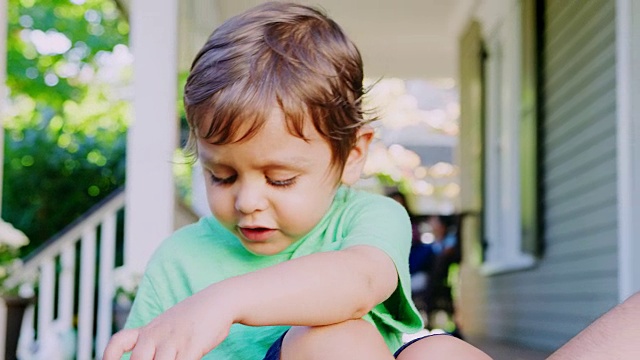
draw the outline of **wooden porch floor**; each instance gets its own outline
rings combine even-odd
[[[484,351],[495,360],[544,360],[552,353],[527,348],[520,345],[488,339],[480,338],[466,338],[465,340]]]

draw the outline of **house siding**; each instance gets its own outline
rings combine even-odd
[[[555,350],[603,313],[618,303],[618,261],[616,135],[615,0],[548,0],[545,4],[542,58],[543,81],[540,170],[543,192],[540,197],[544,227],[542,234],[545,245],[544,253],[534,269],[485,277],[474,274],[471,279],[480,282],[472,286],[479,291],[473,296],[463,296],[463,306],[470,306],[462,313],[483,312],[470,321],[472,335],[478,333],[544,350]],[[472,288],[468,285],[463,280],[463,292]]]
[[[616,110],[615,0],[559,1],[546,1],[543,59],[543,128],[542,161],[544,189],[543,204],[546,252],[535,277],[544,291],[545,303],[552,309],[545,321],[553,326],[562,340],[567,340],[616,303],[618,299],[617,207]],[[560,345],[562,341],[550,339],[544,341],[552,346]]]

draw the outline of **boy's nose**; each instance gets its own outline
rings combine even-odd
[[[244,214],[249,214],[258,211],[266,210],[268,202],[265,196],[263,195],[262,190],[254,186],[241,185],[236,194],[235,205],[236,210]]]

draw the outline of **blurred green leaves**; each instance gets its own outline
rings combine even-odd
[[[132,58],[127,46],[129,27],[112,0],[8,0],[7,82],[9,90],[9,97],[4,116],[5,139],[3,203],[3,217],[26,234],[31,240],[30,247],[34,248],[60,230],[113,190],[124,184],[126,132],[131,114],[129,96]]]
[[[59,108],[67,100],[78,101],[84,98],[87,85],[99,70],[99,61],[101,56],[112,51],[117,44],[127,44],[129,31],[126,19],[121,18],[114,2],[110,0],[94,0],[80,1],[58,0],[9,0],[8,13],[9,30],[8,34],[7,83],[13,94],[29,94],[34,100],[44,102],[53,108]]]

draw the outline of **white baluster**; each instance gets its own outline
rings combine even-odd
[[[62,250],[61,257],[61,268],[59,291],[58,316],[58,320],[64,328],[72,328],[73,322],[75,276],[76,262],[75,264],[76,248],[74,243],[73,243],[67,246]]]
[[[21,333],[19,339],[17,350],[17,357],[20,359],[28,359],[32,358],[32,355],[35,348],[35,340],[34,317],[34,310],[35,306],[32,304],[27,307],[24,314],[22,323],[21,328]]]
[[[79,311],[78,320],[78,349],[77,360],[89,360],[92,358],[93,342],[94,290],[95,292],[96,231],[95,227],[88,227],[83,230],[81,242],[81,259]]]
[[[55,293],[54,289],[55,283],[55,262],[54,257],[49,257],[42,261],[40,268],[40,286],[38,294],[38,313],[37,317],[38,333],[38,339],[42,339],[45,334],[49,334],[51,330],[51,324],[54,319],[54,297]]]
[[[123,208],[125,195],[121,192],[98,210],[89,215],[45,247],[26,263],[23,275],[37,279],[38,297],[37,306],[31,306],[25,315],[21,332],[20,343],[21,358],[27,359],[39,356],[49,358],[57,351],[63,350],[61,340],[69,340],[67,330],[72,329],[74,324],[76,298],[75,293],[76,281],[80,281],[78,305],[77,346],[76,360],[93,360],[94,343],[96,347],[96,358],[101,358],[102,352],[111,333],[113,286],[112,280],[115,261],[115,244],[117,220],[117,212]],[[96,284],[96,231],[103,220],[101,239],[100,282],[98,300],[97,333],[94,339],[93,325],[95,321],[94,303]],[[56,276],[56,260],[60,257],[59,292],[55,292]],[[81,264],[76,263],[77,245],[81,242]],[[80,280],[76,276],[76,266],[80,266]],[[54,307],[57,303],[57,317],[54,321]],[[34,320],[34,307],[38,317]],[[53,299],[57,294],[58,300]]]
[[[116,212],[111,212],[105,216],[102,226],[100,253],[100,276],[99,283],[96,346],[96,358],[101,359],[104,350],[111,335],[113,314],[113,270],[115,263],[116,218]]]

